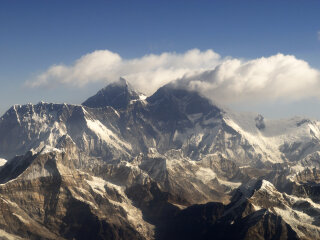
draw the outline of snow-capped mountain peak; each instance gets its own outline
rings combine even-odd
[[[140,94],[134,90],[133,89],[131,85],[123,78],[121,78],[116,82],[112,83],[107,86],[99,91],[98,92],[97,94],[91,97],[81,104],[83,105],[92,108],[99,108],[103,107],[110,106],[116,109],[123,109],[127,107],[130,103],[131,101],[140,99]]]

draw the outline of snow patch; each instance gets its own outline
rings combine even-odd
[[[284,193],[284,194],[289,200],[291,204],[302,202],[308,202],[312,207],[320,210],[320,204],[318,204],[314,202],[309,198],[302,198]]]
[[[320,135],[320,122],[310,120],[299,117],[288,119],[273,120],[269,119],[263,119],[266,127],[262,129],[257,129],[255,120],[258,114],[248,113],[233,113],[229,112],[224,114],[224,122],[243,136],[252,145],[256,152],[261,154],[265,160],[275,163],[279,162],[283,162],[284,155],[281,151],[281,146],[293,146],[300,143],[307,144],[315,140],[319,141]],[[306,145],[307,151],[305,151],[302,144],[302,149],[298,149],[294,157],[299,158],[316,150],[316,147],[308,149],[308,145]]]
[[[120,114],[119,113],[116,109],[112,108],[114,112],[117,116],[119,118],[120,118]]]
[[[59,149],[55,148],[51,146],[45,145],[47,146],[43,146],[45,147],[41,150],[40,155],[44,155],[50,153],[62,153],[63,151]]]
[[[0,158],[0,167],[6,164],[7,160],[2,158]]]
[[[93,179],[91,180],[87,180],[85,181],[89,184],[93,191],[101,195],[102,197],[106,193],[105,188],[104,186],[106,185],[106,181],[100,178],[92,176]]]
[[[261,207],[252,203],[251,203],[255,211],[257,211],[261,209]]]
[[[232,182],[219,179],[218,178],[219,183],[223,185],[232,188],[230,189],[235,189],[239,187],[242,183],[240,182]]]
[[[130,144],[119,139],[117,135],[115,134],[104,125],[98,120],[93,120],[86,118],[87,125],[89,129],[93,131],[99,138],[108,144],[109,144],[120,150],[123,150],[123,146],[124,147],[128,149],[131,150],[132,148]]]
[[[273,184],[266,180],[262,180],[262,184],[259,190],[264,190],[269,192],[273,192],[276,191],[276,190]]]
[[[195,172],[196,177],[202,181],[203,183],[207,183],[214,179],[215,177],[216,179],[216,173],[211,170],[210,168],[206,168],[200,167],[196,173]],[[220,180],[219,181],[220,183]]]
[[[127,214],[127,217],[130,223],[141,233],[146,236],[149,236],[151,231],[154,227],[154,226],[149,224],[143,220],[143,216],[141,210],[135,207],[132,202],[126,195],[123,188],[120,186],[111,183],[106,181],[101,178],[96,177],[92,176],[92,180],[86,180],[87,183],[91,186],[92,190],[101,195],[102,195],[106,194],[105,187],[112,189],[118,193],[121,197],[122,202],[118,202],[110,199],[108,199],[111,203],[118,207],[123,209]]]
[[[143,102],[141,103],[146,103],[146,101],[145,101],[147,97],[146,95],[142,94],[140,94],[139,97],[139,99],[133,100],[130,101],[130,104],[132,104],[138,101]]]
[[[140,94],[139,97],[139,99],[143,101],[146,100],[147,96],[143,94]]]
[[[276,214],[281,216],[284,220],[286,222],[292,227],[294,231],[296,231],[299,237],[304,239],[308,239],[308,236],[304,236],[306,235],[299,229],[303,229],[306,228],[312,230],[312,233],[316,240],[320,238],[320,228],[316,226],[313,224],[314,220],[315,219],[306,214],[302,212],[289,209],[290,208],[283,209],[281,209],[276,207],[273,208]]]

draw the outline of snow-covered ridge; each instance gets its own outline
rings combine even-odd
[[[0,119],[0,131],[2,121],[12,122],[16,121],[25,136],[15,136],[23,140],[18,144],[12,144],[12,148],[17,145],[22,147],[27,143],[38,151],[46,145],[54,147],[59,139],[66,134],[70,135],[76,144],[85,150],[93,150],[93,148],[100,148],[100,143],[110,146],[116,151],[120,154],[131,154],[132,148],[136,152],[141,151],[147,147],[155,147],[162,152],[176,147],[175,145],[171,146],[171,142],[181,144],[181,148],[187,153],[191,147],[195,149],[192,154],[194,159],[200,159],[205,155],[219,153],[241,165],[247,165],[257,161],[276,163],[281,163],[287,161],[299,161],[308,155],[320,150],[320,140],[320,126],[319,122],[302,118],[296,118],[281,120],[274,120],[264,119],[262,115],[252,114],[238,114],[221,110],[221,114],[209,114],[215,106],[211,105],[212,109],[206,105],[202,113],[197,111],[193,114],[182,113],[191,123],[185,127],[173,129],[173,134],[169,137],[164,135],[162,127],[157,120],[148,119],[148,115],[141,113],[150,111],[150,104],[142,104],[143,111],[136,113],[129,106],[128,109],[120,108],[116,110],[112,107],[95,109],[80,105],[56,104],[41,102],[37,104],[16,105]],[[180,93],[179,98],[175,96],[173,104],[177,101],[178,111],[187,107],[184,99],[194,100],[194,94],[186,91]],[[147,130],[132,131],[133,133],[142,135],[145,145],[137,146],[136,136],[130,133],[134,126],[143,130],[146,124],[154,132],[159,136],[150,136]],[[132,101],[139,101],[146,102],[146,96],[136,92]],[[123,116],[128,116],[128,120],[137,118],[137,122],[124,122]],[[164,95],[158,94],[158,98],[164,97],[168,94],[177,94],[168,90]],[[129,84],[124,80],[120,80],[118,84],[126,86]],[[158,109],[166,108],[168,106],[162,106]],[[1,136],[6,136],[1,131]],[[202,98],[196,97],[197,101]],[[192,105],[192,109],[197,108]]]
[[[320,149],[320,144],[313,146],[311,143],[315,141],[320,142],[320,122],[313,120],[309,120],[304,118],[298,117],[287,119],[274,120],[268,119],[263,119],[264,128],[260,129],[257,126],[256,120],[259,115],[251,113],[243,114],[245,113],[239,114],[229,112],[224,115],[224,120],[227,124],[238,132],[247,139],[257,152],[261,154],[269,161],[274,163],[281,162],[286,158],[286,151],[289,151],[292,158],[300,159],[311,153]],[[295,148],[296,144],[300,147]]]
[[[280,192],[275,188],[273,184],[266,180],[262,180],[261,186],[248,200],[255,206],[259,208],[263,208],[267,209],[275,214],[280,216],[297,232],[298,236],[304,239],[310,239],[310,234],[317,239],[320,237],[320,227],[314,222],[318,222],[318,218],[320,211],[320,205],[314,202],[309,198],[302,198]],[[304,230],[309,229],[307,233]]]
[[[121,153],[126,152],[131,149],[131,145],[120,139],[114,129],[110,129],[97,119],[102,115],[110,116],[117,121],[120,117],[119,113],[111,107],[107,109],[107,113],[102,112],[101,115],[96,116],[94,110],[91,110],[82,105],[56,104],[40,102],[39,104],[15,105],[4,114],[0,121],[0,147],[0,153],[7,158],[11,158],[16,155],[22,155],[31,149],[33,149],[38,152],[45,146],[55,147],[61,138],[68,134],[78,147],[79,145],[86,150],[94,151],[94,148],[100,148],[101,141],[92,145],[93,139],[100,139]],[[5,127],[9,124],[17,124],[13,127],[20,129],[16,134],[11,128]],[[7,139],[12,140],[9,144]],[[86,125],[82,124],[86,121]],[[3,148],[8,145],[10,147]]]
[[[148,223],[144,221],[143,216],[141,210],[134,206],[132,202],[126,195],[123,187],[113,184],[102,179],[101,178],[92,176],[92,180],[87,180],[85,181],[89,184],[93,191],[100,195],[105,197],[107,195],[106,188],[111,189],[116,192],[118,196],[121,196],[121,200],[120,202],[113,200],[109,199],[108,201],[112,204],[117,208],[123,209],[126,212],[129,222],[144,235],[147,235],[150,230],[154,228],[154,226],[153,226]]]
[[[320,217],[314,215],[320,213],[320,204],[313,202],[313,195],[306,195],[311,198],[301,198],[280,192],[271,182],[278,186],[291,186],[295,173],[306,168],[319,166],[320,147],[319,149],[320,126],[318,122],[301,118],[295,118],[284,120],[270,120],[256,114],[238,114],[228,113],[207,104],[201,105],[201,97],[189,96],[187,92],[179,92],[179,97],[170,98],[170,90],[164,102],[161,94],[155,99],[157,106],[151,106],[153,102],[138,94],[118,108],[107,105],[100,107],[88,107],[80,105],[54,104],[42,102],[36,105],[16,105],[0,119],[0,153],[3,158],[11,159],[5,154],[9,146],[12,153],[24,154],[28,150],[34,148],[31,157],[26,159],[34,161],[15,181],[33,180],[54,175],[57,171],[67,180],[75,181],[70,191],[73,197],[90,205],[93,211],[99,211],[99,202],[107,202],[108,208],[115,210],[136,229],[147,234],[151,227],[147,224],[141,211],[137,206],[147,206],[149,203],[128,194],[134,185],[133,191],[140,195],[140,186],[148,192],[148,187],[154,184],[159,190],[170,194],[172,203],[183,208],[189,205],[215,202],[230,203],[233,192],[245,190],[238,203],[248,201],[253,205],[250,210],[255,211],[264,208],[273,213],[280,216],[302,236],[301,226],[317,233]],[[18,156],[11,164],[17,166],[28,162]],[[162,118],[170,107],[171,119]],[[51,167],[43,164],[47,160],[55,164]],[[9,172],[10,163],[1,170]],[[87,172],[81,172],[79,180],[74,176],[82,170]],[[270,182],[263,179],[258,186],[256,180],[268,178]],[[135,205],[130,201],[142,201]],[[236,204],[229,212],[240,206]],[[270,162],[282,164],[271,165]],[[299,187],[304,186],[301,181]]]
[[[273,184],[266,180],[262,180],[261,186],[259,190],[262,191],[266,191],[270,193],[275,192],[277,191]]]
[[[89,129],[90,129],[102,140],[108,144],[113,146],[120,150],[124,147],[128,149],[131,149],[131,145],[119,139],[119,137],[115,134],[98,120],[95,120],[86,118],[86,122]]]
[[[135,102],[139,101],[145,104],[147,103],[146,98],[147,100],[147,96],[143,94],[139,94],[139,98],[134,100],[132,100],[131,99],[130,104],[136,103]]]

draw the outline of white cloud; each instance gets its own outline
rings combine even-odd
[[[225,61],[212,70],[201,73],[190,77],[185,77],[178,82],[187,87],[198,91],[217,102],[226,103],[253,102],[252,101],[260,102],[280,100],[289,101],[294,101],[307,98],[320,96],[320,75],[319,71],[310,67],[307,62],[297,59],[293,56],[289,55],[278,54],[267,58],[264,57],[248,61],[243,61],[236,59],[230,59]]]
[[[130,59],[122,59],[118,54],[105,50],[100,50],[86,55],[77,60],[72,66],[58,65],[53,66],[43,73],[37,76],[35,80],[26,82],[26,85],[30,87],[53,86],[64,84],[75,86],[84,86],[92,82],[104,81],[106,84],[116,80],[121,76],[127,79],[131,84],[144,93],[150,94],[161,86],[175,79],[183,77],[184,75],[194,73],[194,71],[211,69],[218,65],[221,61],[220,56],[211,50],[201,52],[197,49],[193,49],[182,54],[172,53],[163,53],[159,55],[147,55],[140,58]]]
[[[320,42],[320,31],[318,31],[317,34],[318,39]]]
[[[43,73],[37,76],[35,80],[25,83],[31,87],[68,85],[75,86],[84,86],[93,82],[102,81],[108,83],[116,80],[121,76],[125,78],[137,89],[147,94],[151,94],[161,86],[177,79],[179,84],[188,88],[196,90],[205,95],[216,102],[225,103],[252,102],[281,100],[292,101],[313,97],[319,97],[320,87],[320,75],[319,71],[310,67],[308,63],[293,56],[280,54],[246,61],[232,58],[222,58],[212,50],[202,51],[194,49],[181,54],[173,53],[163,53],[159,55],[147,55],[140,58],[130,59],[123,59],[118,54],[105,50],[96,51],[86,55],[77,60],[72,66],[58,65],[53,66]]]

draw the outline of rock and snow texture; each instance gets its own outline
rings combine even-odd
[[[89,107],[96,108],[101,107],[110,106],[116,109],[122,109],[126,108],[129,104],[140,99],[140,100],[144,100],[146,98],[144,95],[133,90],[131,86],[125,79],[121,78],[120,78],[118,82],[115,82],[109,85],[105,88],[99,91],[96,95],[91,97],[84,102],[83,105]]]
[[[0,219],[1,226],[5,226],[0,235],[25,237],[29,230],[36,237],[54,239],[58,236],[66,239],[76,232],[70,230],[87,224],[95,227],[100,226],[103,233],[109,226],[116,239],[153,239],[166,222],[170,223],[170,218],[189,211],[195,211],[192,205],[218,201],[226,205],[217,205],[219,218],[235,228],[252,221],[256,224],[253,230],[258,235],[262,220],[284,229],[283,235],[295,233],[301,238],[319,238],[320,188],[320,122],[299,117],[280,120],[269,120],[258,114],[238,114],[223,110],[198,94],[168,84],[149,97],[135,91],[123,78],[100,91],[81,105],[57,104],[44,103],[12,106],[0,119],[0,192],[3,209],[8,208],[12,213],[8,219]],[[24,230],[20,235],[16,228],[10,226],[11,222],[19,223]],[[27,195],[29,200],[28,204],[19,205]],[[82,222],[81,214],[87,217],[89,222]],[[237,199],[240,190],[242,198]],[[14,206],[19,206],[14,213]],[[234,219],[235,214],[240,220]]]
[[[86,122],[89,129],[98,136],[100,140],[104,141],[106,144],[111,145],[117,149],[121,151],[124,148],[131,150],[131,145],[119,139],[119,137],[110,130],[105,127],[99,120],[95,120],[87,119],[86,117]]]
[[[104,125],[90,110],[85,110],[83,106],[60,104],[54,104],[40,103],[36,105],[14,106],[3,115],[0,119],[0,153],[7,158],[11,158],[16,155],[21,155],[31,149],[39,151],[45,146],[55,147],[63,136],[67,135],[84,151],[90,152],[97,155],[99,154],[102,158],[113,157],[128,156],[131,146],[118,136],[119,131],[115,126],[111,129],[114,119],[118,119],[118,113],[111,108],[105,110],[102,117],[111,121],[107,123],[111,126]]]
[[[290,161],[293,162],[301,160],[309,154],[311,154],[319,150],[320,146],[320,122],[303,118],[297,117],[289,119],[277,120],[272,120],[264,119],[260,114],[257,118],[254,114],[243,114],[227,113],[225,116],[225,120],[227,124],[242,135],[254,148],[257,153],[261,154],[262,159],[275,163]],[[258,120],[261,128],[256,127]],[[260,125],[263,124],[263,129]]]
[[[92,190],[104,197],[108,197],[107,189],[114,191],[120,201],[113,200],[109,200],[111,204],[115,207],[125,211],[127,219],[134,228],[147,238],[152,236],[154,226],[150,224],[143,220],[143,216],[141,210],[135,207],[130,199],[129,200],[124,191],[124,187],[119,186],[106,181],[100,178],[92,177],[92,180],[85,180],[91,186]]]
[[[69,135],[79,148],[95,156],[99,155],[104,159],[124,158],[129,159],[149,148],[156,148],[159,152],[164,153],[172,149],[182,149],[185,155],[194,160],[199,160],[207,155],[220,153],[225,157],[243,166],[248,164],[265,162],[270,163],[297,162],[320,150],[320,122],[301,118],[296,118],[281,120],[270,120],[256,114],[237,114],[225,111],[213,105],[207,100],[196,93],[177,89],[169,85],[159,89],[153,96],[146,98],[133,90],[126,81],[122,79],[119,83],[115,83],[102,90],[87,103],[82,106],[62,104],[50,104],[42,102],[36,105],[14,106],[0,118],[0,153],[4,158],[8,159],[32,149],[39,151],[46,145],[54,147],[62,136]],[[116,106],[114,101],[121,101],[124,95],[128,98],[128,104]],[[104,99],[100,99],[102,93]]]
[[[72,236],[76,239],[88,239],[91,235],[93,239],[133,239],[153,239],[154,226],[144,220],[141,210],[135,207],[132,202],[126,195],[124,186],[119,186],[74,168],[73,162],[66,153],[46,146],[41,152],[34,155],[27,154],[21,161],[24,168],[16,178],[3,182],[0,186],[0,209],[3,213],[0,221],[4,232],[14,233],[23,238],[68,239]],[[8,172],[12,168],[8,165],[1,171]],[[18,226],[12,226],[11,221],[18,221]],[[73,219],[79,210],[79,219]],[[69,229],[64,226],[72,226],[77,229]],[[14,220],[8,221],[9,217],[13,216]],[[28,196],[29,201],[22,201]],[[78,235],[79,232],[84,236]],[[106,232],[110,231],[111,235]]]
[[[320,238],[320,226],[319,221],[320,205],[314,202],[308,198],[300,198],[295,196],[280,192],[275,188],[273,184],[263,179],[261,185],[248,200],[257,207],[266,209],[273,213],[282,217],[285,222],[291,226],[293,230],[297,233],[300,238],[305,239],[316,239]]]

